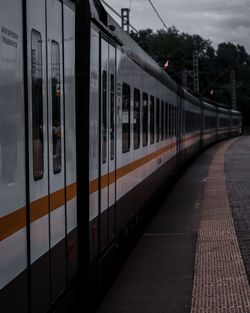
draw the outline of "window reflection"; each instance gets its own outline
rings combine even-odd
[[[122,95],[123,102],[122,105],[122,149],[123,153],[126,152],[128,152],[130,148],[130,86],[124,83],[123,82]]]
[[[51,69],[52,91],[52,121],[53,143],[53,170],[55,174],[60,172],[61,170],[62,155],[61,154],[61,99],[60,72],[60,50],[59,45],[56,41],[52,41],[51,48]]]
[[[42,41],[41,34],[34,30],[32,30],[31,37],[31,64],[32,94],[32,130],[33,152],[33,172],[34,180],[38,180],[43,177],[44,167],[44,154],[43,123],[43,98],[42,87],[43,83],[42,78]]]
[[[134,134],[134,149],[138,149],[140,145],[140,92],[138,89],[134,89],[134,111],[133,116]]]

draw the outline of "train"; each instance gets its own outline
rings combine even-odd
[[[115,21],[107,12],[99,0],[1,0],[0,5],[0,216],[0,294],[1,312],[38,313],[58,311],[60,306],[78,290],[85,303],[90,302],[89,307],[93,307],[105,288],[128,244],[134,238],[151,209],[150,203],[166,183],[183,168],[192,157],[207,146],[241,132],[242,114],[238,111],[200,99],[176,83]],[[88,293],[79,291],[80,286],[84,286]]]

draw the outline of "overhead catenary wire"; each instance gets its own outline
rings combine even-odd
[[[151,0],[148,0],[152,7],[155,12],[159,18],[165,28],[168,30],[168,28],[162,18],[154,5]]]
[[[109,5],[106,1],[102,0],[100,1],[107,7],[117,16],[121,19],[122,18],[120,14]],[[129,24],[132,29],[137,33],[138,33],[138,31],[133,25]],[[131,8],[132,2],[131,0],[130,4],[130,8]]]

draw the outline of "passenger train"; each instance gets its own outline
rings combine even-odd
[[[158,190],[201,149],[219,140],[227,138],[240,132],[242,117],[240,112],[202,101],[180,86],[143,51],[119,26],[107,13],[99,0],[0,0],[0,263],[0,309],[2,313],[40,313],[54,310],[70,295],[77,281],[83,287],[88,287],[89,293],[83,304],[87,303],[88,297],[94,303],[105,287],[109,276],[116,266],[128,243],[132,240],[150,209],[149,203]]]

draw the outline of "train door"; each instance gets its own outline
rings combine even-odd
[[[100,200],[99,210],[101,234],[100,243],[100,248],[102,251],[114,237],[115,233],[115,204],[116,172],[116,167],[115,142],[116,136],[115,127],[116,123],[115,118],[115,109],[116,105],[115,101],[116,71],[116,48],[101,37],[100,42],[100,88],[101,92],[100,103],[100,177]]]
[[[57,0],[49,0],[47,3],[47,75],[48,97],[48,144],[49,174],[48,180],[49,188],[49,208],[50,212],[49,216],[50,242],[50,268],[51,294],[52,302],[66,287],[66,248],[65,237],[66,233],[65,204],[65,182],[64,159],[64,108],[63,85],[63,35],[62,30],[63,16],[62,18],[63,10],[62,3]]]
[[[27,0],[27,37],[28,41],[27,52],[28,85],[29,147],[29,158],[30,162],[29,173],[29,193],[30,207],[29,211],[30,229],[30,258],[31,308],[32,312],[43,312],[66,287],[65,217],[65,193],[64,160],[63,95],[62,88],[63,84],[62,47],[62,3],[57,0],[46,1],[42,0]]]

